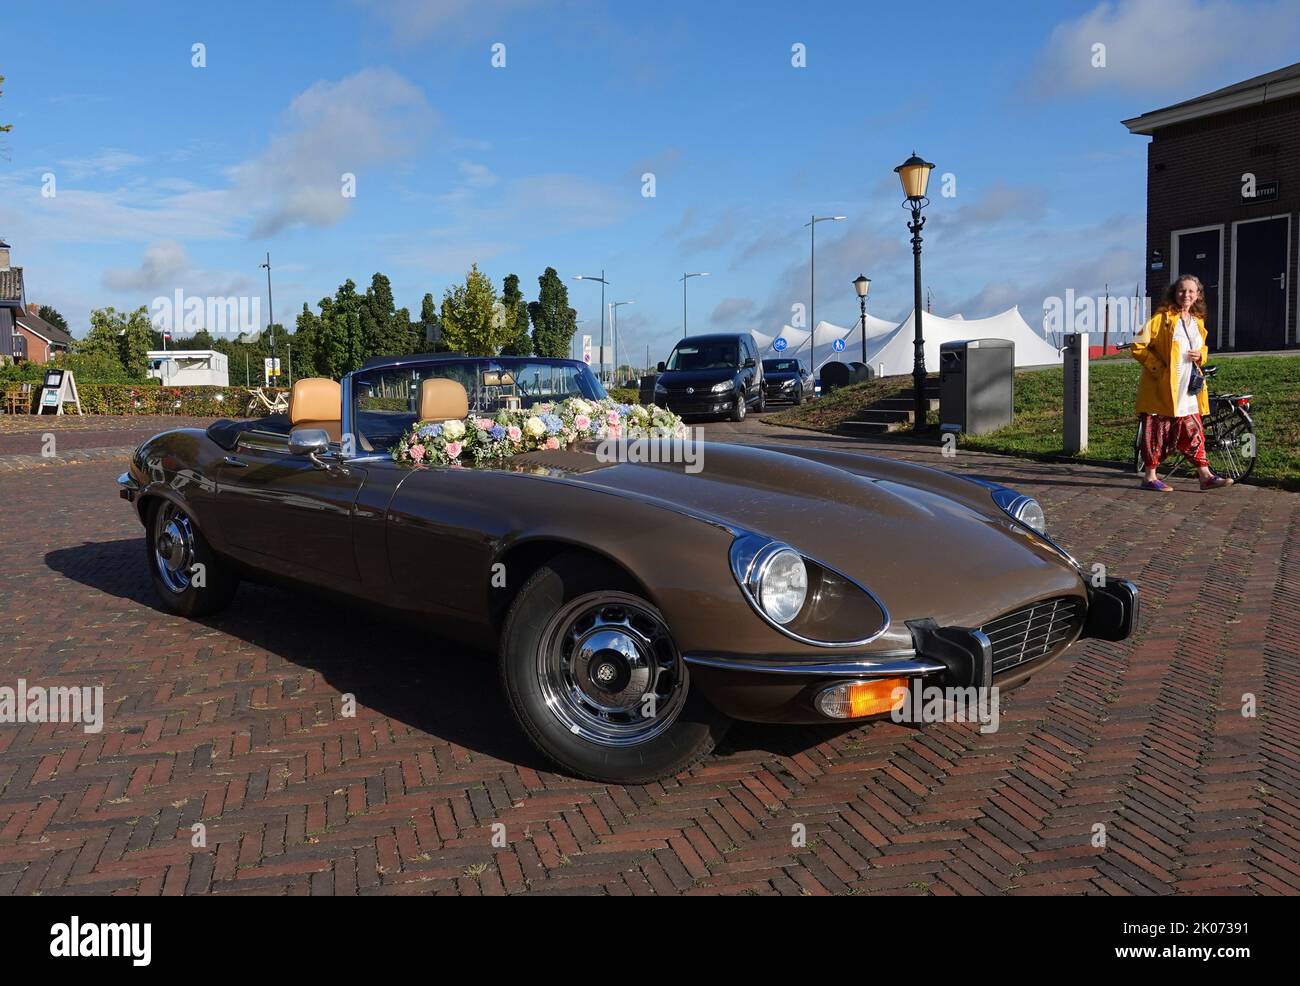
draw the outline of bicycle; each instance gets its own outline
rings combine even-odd
[[[1231,477],[1236,482],[1242,482],[1250,475],[1255,465],[1258,450],[1254,424],[1250,414],[1253,394],[1225,394],[1208,396],[1209,412],[1202,421],[1205,438],[1205,450],[1213,474]],[[1175,450],[1162,464],[1163,478],[1174,476],[1186,465],[1189,475],[1197,472],[1183,454]],[[1134,440],[1133,469],[1138,475],[1146,472],[1141,452],[1142,438],[1142,422],[1139,418]],[[1218,370],[1217,366],[1207,365],[1203,371],[1208,381]]]

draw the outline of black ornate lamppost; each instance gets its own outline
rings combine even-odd
[[[865,366],[867,358],[866,354],[867,350],[865,330],[866,326],[865,317],[865,305],[869,290],[871,280],[864,275],[860,275],[852,282],[859,298],[860,304],[861,336],[861,348],[862,352],[861,359]]]
[[[934,165],[925,161],[913,152],[912,156],[894,170],[899,175],[905,196],[902,207],[911,211],[912,220],[907,224],[912,236],[914,262],[914,366],[913,371],[915,398],[914,413],[914,431],[920,432],[926,429],[926,411],[925,384],[926,376],[922,322],[921,246],[922,242],[921,231],[925,222],[921,210],[930,203],[926,193],[929,177]]]

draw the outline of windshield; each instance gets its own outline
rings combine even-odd
[[[565,361],[503,361],[487,357],[448,360],[362,371],[353,375],[353,410],[359,445],[363,451],[383,451],[395,444],[416,419],[422,381],[432,378],[452,378],[466,389],[470,413],[490,417],[503,407],[529,408],[538,403],[576,397],[598,401],[608,394],[586,365]]]
[[[720,340],[715,342],[679,343],[666,364],[666,370],[692,370],[733,368],[739,366],[738,346],[735,340]]]
[[[768,372],[799,372],[799,365],[797,360],[789,359],[768,359],[763,361],[764,370]]]

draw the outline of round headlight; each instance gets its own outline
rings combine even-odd
[[[1046,533],[1047,524],[1044,511],[1036,499],[1025,497],[1015,512],[1016,519],[1039,533]]]
[[[774,621],[783,625],[794,619],[803,607],[807,594],[808,584],[807,571],[802,557],[792,549],[783,548],[772,555],[763,567],[757,583],[757,601],[765,613]]]

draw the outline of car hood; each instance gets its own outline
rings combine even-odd
[[[658,376],[658,381],[666,386],[709,386],[720,382],[731,381],[737,372],[737,368],[714,368],[710,369],[686,370],[676,370],[666,371]]]
[[[869,457],[860,457],[866,476],[792,454],[733,444],[697,443],[698,472],[678,464],[620,462],[601,466],[595,453],[584,452],[588,470],[561,467],[570,482],[655,501],[663,507],[786,542],[808,556],[859,581],[885,600],[896,621],[931,616],[943,624],[975,625],[1037,599],[1084,592],[1078,572],[1041,540],[1000,513],[991,501],[985,511],[940,492],[881,474],[872,477]],[[979,501],[986,494],[971,484]]]

